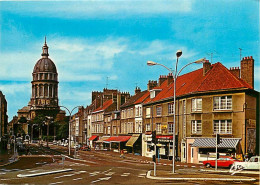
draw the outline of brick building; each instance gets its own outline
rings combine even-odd
[[[259,92],[254,90],[254,59],[251,57],[245,57],[241,62],[241,69],[237,68],[228,69],[219,62],[213,65],[208,62],[204,63],[201,69],[179,76],[176,82],[176,124],[174,124],[173,117],[173,81],[169,75],[165,81],[150,91],[150,96],[144,103],[144,122],[147,132],[151,130],[156,130],[159,147],[158,147],[161,157],[171,157],[172,149],[173,125],[176,129],[176,155],[181,161],[185,162],[198,163],[212,156],[215,150],[215,146],[210,144],[215,137],[215,133],[219,133],[223,139],[223,143],[219,147],[220,153],[224,155],[236,154],[255,153],[256,145],[256,129],[259,125],[259,113],[259,107],[256,102],[259,102]]]

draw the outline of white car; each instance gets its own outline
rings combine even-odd
[[[252,157],[251,157],[249,161],[245,162],[236,162],[232,165],[231,169],[240,170],[240,169],[253,170],[259,170],[260,168],[260,156],[254,156]]]

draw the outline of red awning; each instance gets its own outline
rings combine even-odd
[[[104,141],[111,142],[124,142],[128,141],[131,137],[132,136],[115,136],[111,137]]]
[[[94,135],[90,137],[89,140],[89,141],[94,140],[99,136]]]
[[[172,140],[173,139],[173,135],[157,135],[156,138],[159,139],[167,139]]]

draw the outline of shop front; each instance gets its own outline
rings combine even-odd
[[[133,153],[133,154],[135,153],[141,155],[142,145],[141,139],[140,135],[142,134],[133,134],[129,140],[127,141],[126,145],[128,148],[128,153]]]
[[[113,136],[109,138],[103,141],[109,143],[110,143],[110,150],[117,152],[121,152],[119,151],[126,149],[126,146],[125,145],[127,141],[132,137],[130,136]]]
[[[187,138],[187,162],[190,163],[201,163],[206,160],[214,160],[216,157],[216,138]],[[220,156],[233,156],[235,157],[240,155],[241,153],[241,149],[239,144],[240,138],[222,138],[222,142],[218,145],[218,152]]]
[[[97,135],[93,135],[88,139],[89,141],[89,143],[91,148],[95,148],[95,141],[97,141],[99,137]]]
[[[106,140],[110,138],[110,136],[103,136],[99,138],[100,139],[96,141],[96,148],[100,150],[110,150],[110,143],[104,140]]]

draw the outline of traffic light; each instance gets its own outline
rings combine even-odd
[[[156,144],[156,131],[152,131],[152,143]]]
[[[219,153],[217,153],[217,159],[219,159]]]
[[[218,144],[222,143],[222,139],[221,139],[219,134],[217,134],[217,144]]]

